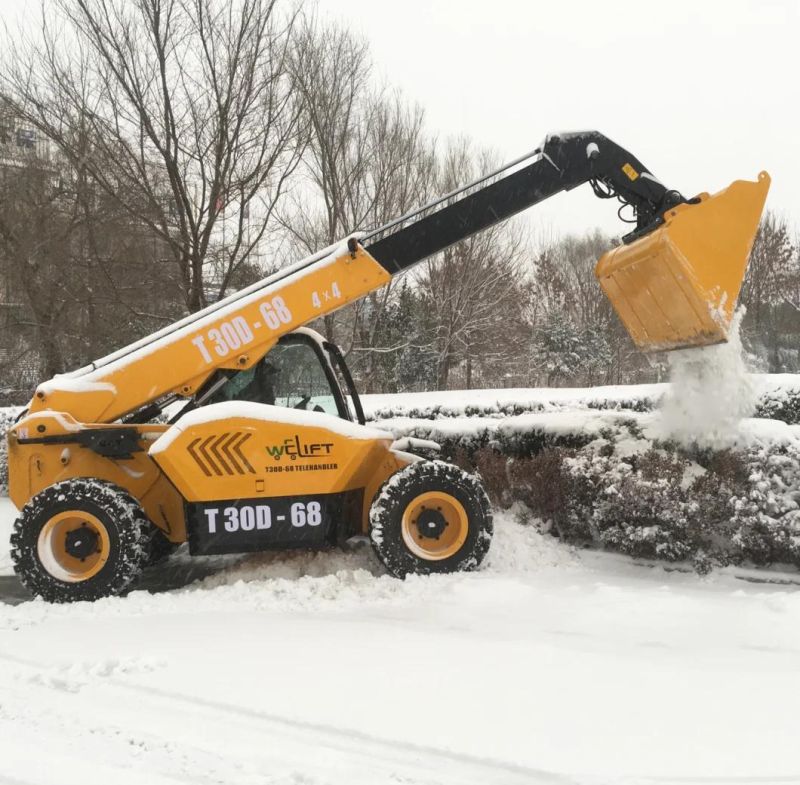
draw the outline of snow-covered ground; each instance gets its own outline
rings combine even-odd
[[[793,586],[756,585],[720,573],[708,578],[635,565],[621,557],[575,552],[501,514],[487,568],[478,573],[398,581],[383,575],[368,549],[345,553],[255,556],[185,589],[70,606],[50,606],[40,601],[0,607],[0,783],[50,784],[283,783],[294,785],[377,785],[381,783],[678,783],[800,781],[796,736],[800,672],[800,596]]]

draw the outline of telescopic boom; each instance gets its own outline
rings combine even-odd
[[[29,408],[31,412],[47,409],[67,413],[82,423],[110,423],[170,394],[187,397],[196,393],[216,370],[251,368],[281,336],[370,293],[419,262],[558,193],[588,182],[599,198],[613,198],[632,208],[636,227],[598,263],[597,277],[635,342],[646,351],[724,342],[770,182],[765,172],[756,182],[738,181],[712,198],[704,193],[690,200],[664,185],[633,155],[596,131],[550,135],[536,151],[368,234],[354,235],[152,335],[83,368],[40,385]]]

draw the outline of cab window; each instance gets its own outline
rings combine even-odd
[[[232,400],[249,401],[303,410],[322,412],[341,417],[338,398],[331,384],[316,348],[309,340],[298,336],[292,336],[287,339],[282,339],[261,361],[251,368],[234,374],[206,403],[214,403]]]

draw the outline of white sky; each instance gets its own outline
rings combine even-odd
[[[369,38],[374,58],[384,77],[426,108],[430,129],[441,135],[465,133],[509,159],[535,148],[549,131],[597,129],[629,149],[662,181],[688,195],[721,189],[735,179],[754,179],[762,168],[770,172],[773,182],[768,205],[800,226],[800,0],[672,0],[665,2],[614,0],[406,0],[320,0],[320,8]],[[622,230],[614,204],[598,201],[587,186],[554,198],[529,212],[545,230],[580,232],[596,225],[616,234]]]
[[[337,18],[368,39],[381,76],[427,109],[429,130],[441,137],[465,133],[508,160],[532,149],[551,131],[597,129],[629,149],[662,181],[689,196],[704,190],[715,192],[737,178],[753,179],[764,168],[774,179],[768,205],[800,226],[800,0],[547,0],[318,0],[320,10]],[[541,232],[579,232],[597,225],[614,234],[625,230],[616,217],[616,203],[602,203],[586,187],[554,198],[529,212]],[[0,0],[0,16],[9,21],[25,6],[35,11],[39,0]]]

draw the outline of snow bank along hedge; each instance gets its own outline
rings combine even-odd
[[[516,389],[484,390],[374,395],[364,396],[364,407],[369,419],[384,420],[402,417],[421,419],[439,419],[443,417],[489,417],[512,416],[528,412],[544,412],[568,409],[585,409],[642,412],[657,410],[668,384],[643,384],[588,388]],[[779,420],[788,424],[800,424],[800,374],[779,374],[769,375],[755,374],[753,376],[758,395],[754,417]]]
[[[605,431],[585,447],[549,446],[532,455],[511,457],[492,447],[483,447],[470,454],[465,450],[456,451],[455,459],[476,467],[486,482],[495,503],[507,507],[518,501],[564,540],[577,544],[600,546],[640,557],[692,562],[701,573],[713,566],[749,562],[760,565],[784,563],[800,566],[800,439],[756,444],[715,452],[677,450],[674,445],[654,443],[640,436],[636,423],[630,422]]]
[[[761,565],[779,563],[800,566],[800,427],[769,420],[746,420],[734,446],[723,450],[686,449],[658,437],[658,414],[578,411],[519,415],[505,418],[389,419],[379,423],[397,435],[411,435],[440,442],[445,457],[480,473],[494,503],[504,508],[516,507],[521,519],[536,520],[568,543],[616,550],[634,556],[692,563],[700,573],[719,565],[750,563]]]

